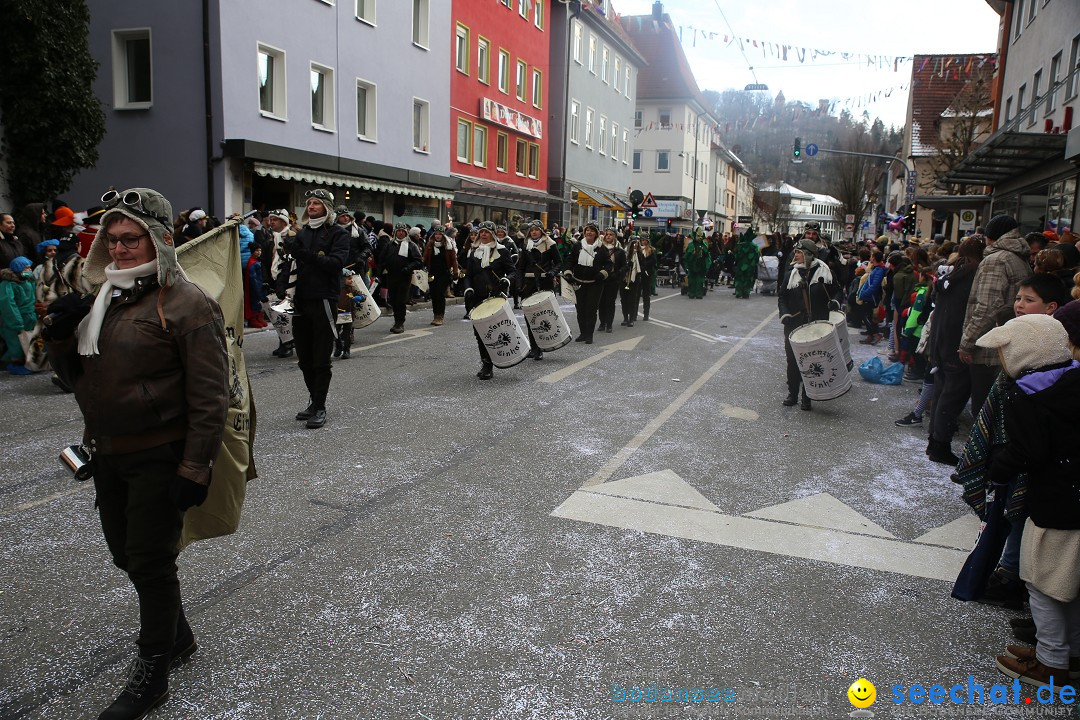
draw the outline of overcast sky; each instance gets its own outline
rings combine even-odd
[[[922,54],[995,53],[999,17],[984,0],[906,0],[902,3],[874,0],[664,0],[664,7],[677,29],[683,25],[683,48],[701,89],[741,88],[755,80],[736,42],[726,46],[722,36],[734,34],[741,38],[812,49],[895,57]],[[759,82],[768,84],[771,96],[782,90],[788,100],[803,100],[816,106],[819,99],[843,100],[854,98],[847,107],[858,118],[865,109],[888,125],[902,126],[905,118],[912,63],[902,62],[895,73],[890,63],[887,70],[867,67],[865,57],[847,60],[835,55],[801,62],[791,51],[786,62],[770,55],[768,47],[744,46]],[[650,14],[654,0],[612,0],[615,11],[623,16]],[[706,39],[699,33],[694,47],[691,27],[718,34],[714,40]],[[880,94],[871,104],[870,95]]]

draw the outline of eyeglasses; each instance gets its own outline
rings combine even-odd
[[[307,190],[304,195],[305,198],[311,198],[313,197],[318,199],[330,201],[331,203],[335,200],[333,194],[326,190],[322,189]]]
[[[136,249],[143,238],[150,236],[145,233],[138,235],[126,235],[117,237],[109,234],[104,234],[103,238],[108,248],[114,248],[118,243],[123,245],[126,249]]]
[[[167,228],[171,226],[171,220],[147,209],[144,205],[143,198],[137,191],[129,190],[122,195],[115,190],[110,190],[101,195],[101,202],[109,208],[115,207],[122,203],[126,206],[135,210],[139,213],[149,217],[157,221]]]
[[[809,223],[806,223],[804,227],[805,230],[810,230],[819,231],[820,227],[819,223],[813,222]]]

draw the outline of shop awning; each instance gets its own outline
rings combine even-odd
[[[600,193],[587,188],[578,187],[576,199],[578,205],[589,207],[595,206],[607,208],[611,204],[611,200],[607,198]]]
[[[564,203],[563,199],[547,193],[504,183],[465,176],[452,173],[451,176],[461,181],[461,186],[455,197],[455,202],[470,202],[483,205],[490,205],[492,200],[499,200],[508,208],[524,210],[532,212],[546,212],[550,203]]]
[[[918,195],[914,197],[914,201],[917,205],[927,209],[935,210],[956,211],[967,209],[978,209],[990,203],[992,196],[984,194],[974,194],[972,195]]]
[[[357,176],[258,162],[254,162],[253,170],[258,176],[285,179],[317,185],[354,188],[375,192],[382,192],[422,198],[434,198],[438,200],[453,200],[454,194],[449,191]]]
[[[939,178],[939,184],[974,185],[993,186],[1031,170],[1049,161],[1063,158],[1066,144],[1066,135],[1059,134],[1027,133],[1003,129],[998,131],[954,168]]]

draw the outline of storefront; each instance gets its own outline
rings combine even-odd
[[[511,226],[525,224],[537,218],[548,225],[548,203],[558,199],[546,193],[495,181],[454,174],[453,177],[460,181],[460,188],[455,194],[448,212],[452,222],[457,225],[479,221],[490,221],[498,225]]]

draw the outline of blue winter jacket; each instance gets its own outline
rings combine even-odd
[[[859,290],[858,299],[864,304],[875,306],[881,303],[882,295],[882,282],[888,270],[883,264],[872,268],[866,281]]]

